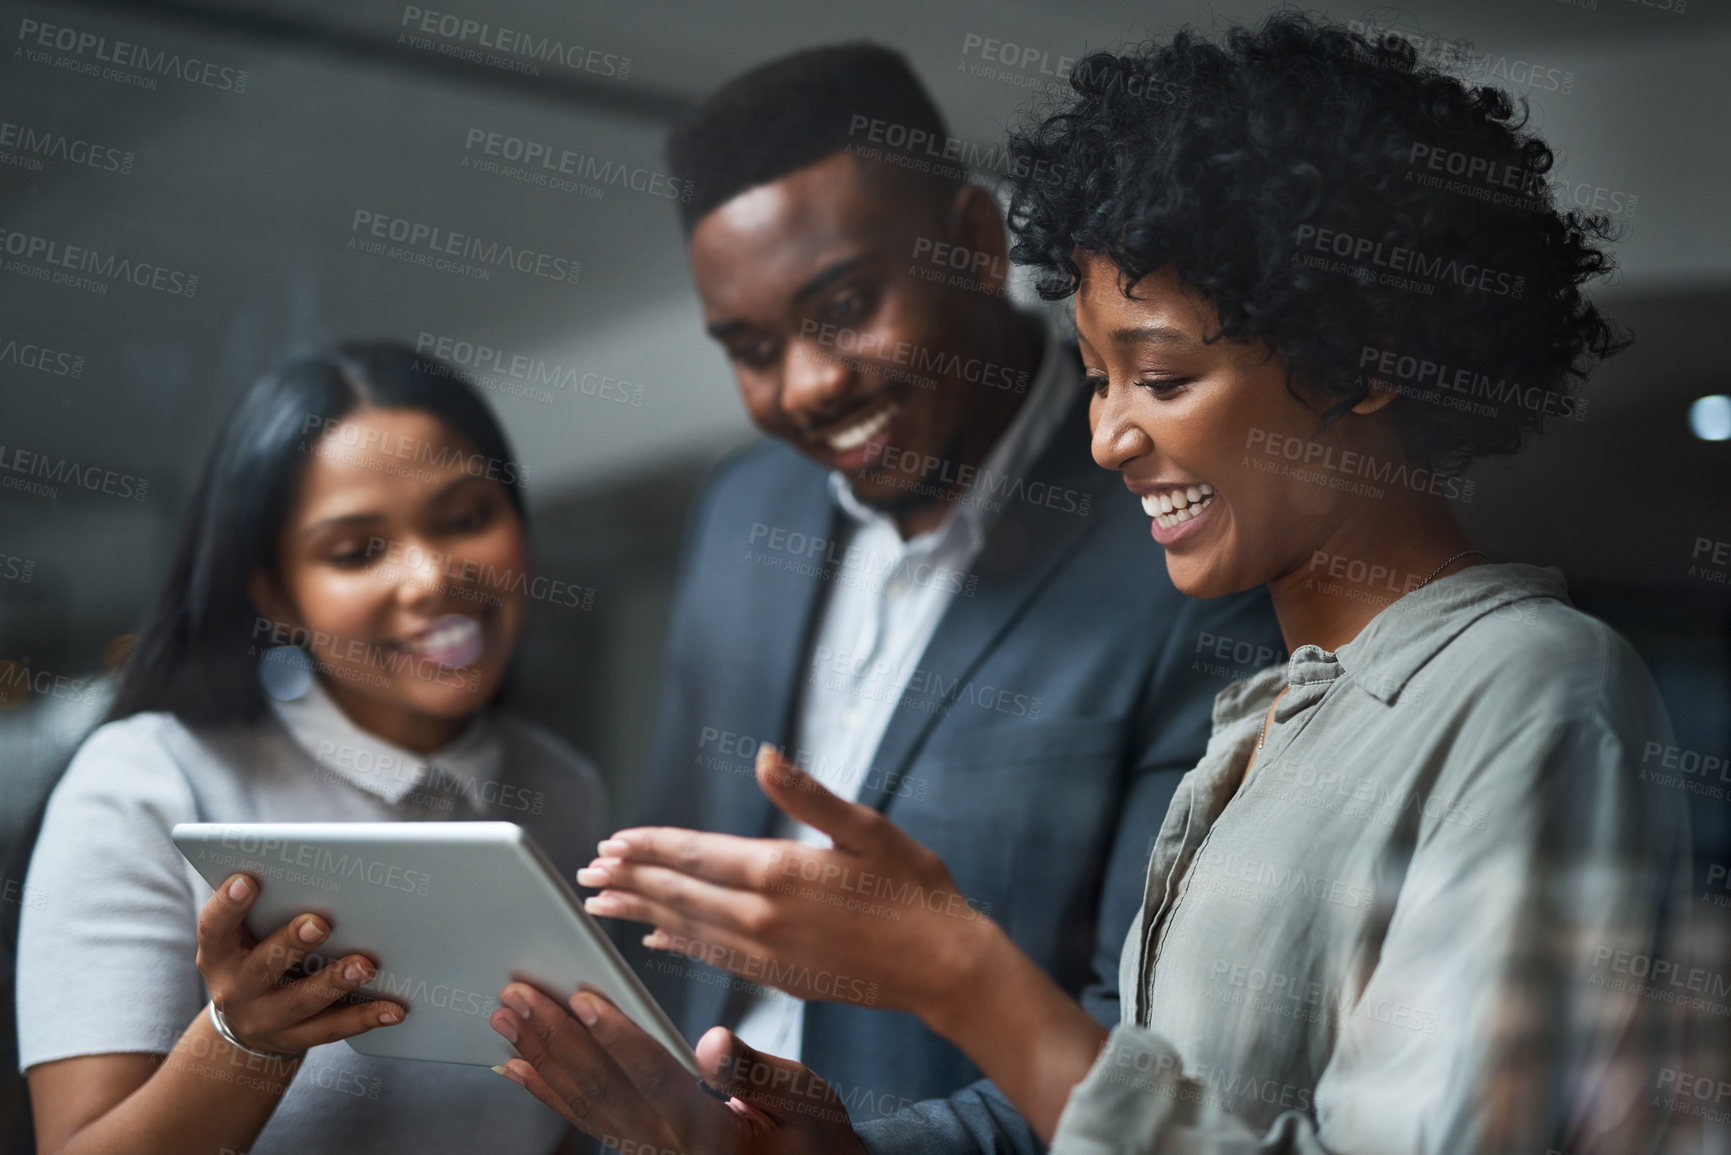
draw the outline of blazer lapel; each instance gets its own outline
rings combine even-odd
[[[733,643],[754,658],[745,666],[753,672],[754,684],[729,687],[731,698],[740,705],[734,721],[740,734],[790,747],[796,696],[821,595],[827,584],[814,574],[759,565],[759,542],[742,547],[740,595],[719,611],[732,614]],[[824,539],[825,548],[809,559],[815,567],[824,568],[839,512],[831,499],[825,474],[801,461],[802,469],[790,476],[773,500],[752,511],[751,527]],[[747,837],[768,837],[774,834],[777,813],[752,777],[728,775],[713,797],[711,830]],[[693,1041],[706,1027],[723,1021],[733,1026],[745,1002],[732,986],[704,983],[690,991],[682,1012],[682,1022]],[[712,676],[710,671],[699,671],[697,676]]]
[[[882,809],[937,720],[968,687],[970,678],[996,644],[1014,628],[1026,606],[1080,541],[1100,523],[1101,515],[1094,510],[1111,475],[1093,462],[1089,450],[1086,396],[1074,406],[1053,436],[1051,443],[1025,478],[1011,479],[1002,510],[991,520],[985,542],[971,572],[979,580],[970,597],[965,590],[954,597],[918,664],[919,684],[904,692],[881,740],[859,802]],[[1045,505],[1047,494],[1073,494],[1079,510]]]
[[[761,741],[773,741],[785,749],[791,746],[796,701],[815,618],[827,583],[813,573],[766,567],[748,574],[742,583],[744,595],[735,606],[737,624],[754,632],[736,639],[745,652],[756,655],[749,666],[756,671],[758,685],[738,688],[747,700],[741,732]],[[788,484],[754,524],[826,543],[807,558],[813,568],[827,568],[839,512],[830,496],[826,474],[807,466],[794,484]],[[716,813],[717,829],[749,837],[768,837],[774,829],[774,809],[753,779],[745,778],[734,784],[741,788],[722,791]],[[743,564],[750,570],[757,546],[748,546]]]

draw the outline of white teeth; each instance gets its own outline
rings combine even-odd
[[[459,668],[470,665],[479,658],[484,648],[484,643],[481,626],[475,619],[461,614],[447,614],[438,619],[420,634],[401,643],[407,651],[421,657],[429,657],[450,668]]]
[[[893,405],[880,410],[877,414],[839,432],[829,436],[826,440],[831,449],[838,452],[845,452],[864,444],[884,428],[897,412],[899,407]]]
[[[435,628],[414,641],[413,648],[423,651],[432,651],[442,649],[467,642],[474,632],[474,626],[453,626]]]
[[[1169,494],[1147,495],[1142,498],[1143,509],[1152,516],[1156,524],[1163,528],[1173,528],[1199,516],[1212,504],[1214,488],[1210,485],[1198,485],[1183,491],[1173,491]]]

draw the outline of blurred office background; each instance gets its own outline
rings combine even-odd
[[[292,346],[358,336],[469,343],[546,364],[563,387],[482,370],[492,400],[529,471],[539,571],[596,591],[588,611],[536,603],[514,690],[518,707],[572,739],[605,769],[620,817],[629,814],[655,711],[664,633],[685,512],[706,469],[752,436],[721,356],[703,335],[672,204],[662,193],[660,137],[678,113],[736,71],[802,46],[864,37],[904,50],[950,118],[952,134],[986,148],[1086,50],[1124,44],[1175,24],[1260,15],[1268,4],[1177,0],[880,0],[870,5],[801,0],[551,2],[141,0],[1,5],[0,121],[128,156],[122,170],[0,145],[0,228],[197,275],[193,298],[116,282],[102,295],[0,269],[0,339],[67,355],[44,369],[0,352],[0,445],[149,480],[141,501],[61,485],[55,499],[0,488],[0,662],[0,795],[0,846],[14,841],[45,781],[104,703],[90,684],[140,621],[168,562],[195,471],[233,400],[268,362]],[[1432,0],[1396,10],[1327,2],[1322,11],[1444,41],[1470,40],[1484,76],[1527,98],[1576,195],[1619,210],[1621,272],[1597,294],[1638,343],[1595,377],[1586,421],[1567,421],[1520,459],[1475,470],[1476,492],[1459,511],[1491,556],[1562,565],[1581,604],[1626,632],[1659,676],[1683,749],[1731,755],[1731,564],[1731,441],[1704,440],[1689,425],[1694,400],[1731,392],[1731,222],[1724,207],[1731,184],[1731,7],[1681,0]],[[582,262],[575,287],[501,270],[484,282],[358,250],[357,212],[398,217]],[[213,64],[195,80],[159,75],[153,90],[84,71],[103,49],[41,50],[41,25]],[[464,60],[463,19],[581,46],[587,67]],[[530,142],[590,159],[586,189],[537,184],[484,168]],[[1703,860],[1725,857],[1729,803],[1697,803]],[[593,173],[644,173],[617,184]]]

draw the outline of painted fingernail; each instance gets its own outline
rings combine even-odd
[[[597,850],[599,857],[619,857],[629,852],[630,844],[626,841],[614,838],[609,838],[598,843]]]
[[[323,938],[325,934],[323,927],[315,919],[308,919],[298,928],[297,935],[301,941],[307,943],[313,943]]]
[[[519,990],[513,987],[507,987],[501,993],[501,1002],[519,1015],[523,1019],[527,1021],[530,1017],[530,1008],[528,1002]]]
[[[227,894],[233,901],[243,901],[249,896],[251,889],[248,879],[244,876],[236,875],[227,886]]]
[[[509,1042],[515,1044],[518,1039],[517,1022],[513,1015],[496,1011],[489,1021],[492,1028]]]
[[[585,909],[588,913],[598,915],[610,915],[616,913],[619,908],[617,900],[610,896],[604,895],[597,895],[585,900]]]
[[[604,868],[591,866],[577,871],[576,880],[579,885],[590,887],[599,887],[607,885],[611,877],[610,872]]]
[[[377,1017],[377,1022],[381,1025],[392,1025],[401,1021],[404,1013],[397,1007],[392,1005],[382,1009]]]
[[[524,1085],[521,1079],[505,1065],[495,1065],[490,1069],[494,1072],[506,1078],[520,1086]]]
[[[578,993],[571,998],[570,1004],[578,1019],[586,1026],[593,1026],[598,1020],[598,1007],[595,1000],[586,993]]]

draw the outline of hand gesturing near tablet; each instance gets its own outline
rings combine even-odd
[[[382,1001],[332,1005],[373,977],[375,966],[362,955],[347,955],[299,977],[290,977],[329,935],[330,927],[317,915],[301,914],[260,942],[244,927],[244,916],[259,894],[257,882],[239,873],[215,891],[201,911],[198,922],[197,965],[220,1017],[218,1029],[226,1027],[233,1042],[248,1050],[285,1057],[297,1056],[312,1046],[334,1042],[402,1021],[406,1011],[394,1002]]]
[[[673,950],[806,999],[846,1002],[928,1014],[941,1007],[969,980],[971,963],[989,956],[1000,929],[963,896],[940,858],[870,807],[844,801],[766,745],[759,752],[756,771],[760,787],[785,813],[831,836],[832,849],[781,839],[752,839],[673,828],[639,828],[620,831],[601,844],[601,856],[576,875],[579,884],[603,889],[585,904],[589,913],[649,923],[657,929],[643,940],[651,948]]]
[[[1050,1136],[1071,1087],[1085,1075],[1105,1039],[1105,1030],[960,893],[944,862],[873,809],[844,801],[766,746],[758,757],[757,781],[785,813],[831,836],[833,848],[658,827],[624,830],[601,844],[602,856],[577,875],[579,884],[604,888],[586,904],[591,913],[653,923],[646,945],[676,951],[802,998],[849,1002],[909,1011],[970,1055],[1045,1136]],[[721,1155],[859,1150],[857,1138],[822,1105],[835,1096],[810,1070],[792,1061],[757,1055],[720,1027],[705,1035],[696,1052],[706,1079],[736,1096],[724,1107],[705,1096],[667,1054],[602,1001],[580,992],[570,1004],[580,1023],[557,1004],[514,983],[491,1022],[523,1055],[500,1069],[585,1130],[670,1149]]]

